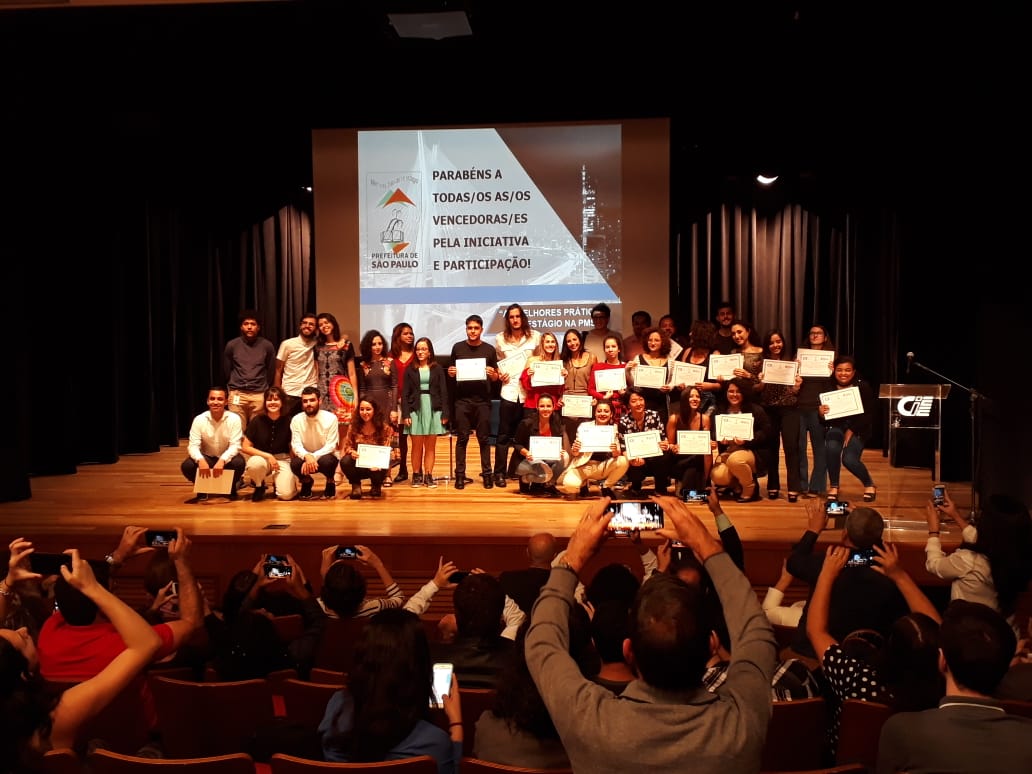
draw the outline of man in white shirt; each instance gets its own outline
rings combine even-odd
[[[299,325],[299,335],[282,341],[279,346],[276,358],[275,386],[280,387],[286,396],[283,413],[290,417],[296,415],[300,409],[300,397],[305,387],[318,385],[318,365],[313,352],[317,342],[317,317],[315,313],[307,312],[302,315]]]
[[[334,499],[336,495],[334,477],[339,464],[337,453],[339,437],[338,419],[334,413],[320,409],[320,392],[315,386],[305,386],[300,394],[301,412],[293,417],[290,424],[292,457],[290,462],[292,471],[300,478],[301,488],[298,498],[302,500],[312,499],[313,474],[318,472],[326,477],[326,485],[322,497],[326,499]]]
[[[181,472],[192,484],[198,475],[204,478],[221,476],[226,468],[232,472],[233,484],[228,496],[230,500],[238,499],[237,488],[245,467],[245,461],[240,452],[242,440],[242,422],[239,415],[227,411],[228,391],[224,386],[214,386],[209,389],[207,400],[208,410],[196,416],[191,425],[188,444],[188,457],[181,463]],[[192,504],[206,501],[209,497],[201,492],[185,502]]]

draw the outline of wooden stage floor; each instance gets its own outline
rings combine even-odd
[[[526,538],[540,531],[552,532],[562,543],[571,533],[584,510],[585,502],[520,495],[514,482],[505,489],[484,489],[478,479],[460,492],[446,479],[436,489],[412,488],[408,482],[385,489],[383,499],[349,500],[349,484],[339,485],[336,500],[250,502],[248,489],[237,503],[223,500],[203,505],[184,504],[193,491],[178,469],[185,454],[185,441],[177,448],[165,448],[154,454],[124,456],[117,464],[84,466],[74,475],[33,478],[30,500],[0,504],[2,546],[21,535],[35,542],[38,550],[58,551],[77,546],[86,557],[99,558],[116,547],[125,525],[153,528],[182,527],[196,544],[196,568],[217,597],[234,571],[251,567],[262,552],[293,552],[311,577],[318,572],[320,551],[327,545],[360,543],[374,548],[409,594],[433,575],[441,555],[465,568],[480,567],[491,573],[526,565]],[[905,565],[922,584],[941,584],[923,570],[926,533],[924,510],[933,484],[930,469],[893,468],[878,449],[865,450],[864,459],[879,489],[875,506],[888,521],[888,539],[899,544]],[[726,513],[736,526],[745,544],[747,573],[758,591],[777,580],[783,558],[807,527],[804,500],[789,505],[783,489],[781,499],[742,504],[726,500]],[[627,539],[611,539],[588,572],[609,560],[640,567],[635,549]],[[863,487],[844,470],[840,498],[860,506]],[[440,479],[449,473],[449,438],[440,437],[434,474]],[[949,492],[962,510],[970,508],[970,483],[950,482]],[[943,524],[943,544],[959,544],[959,530]],[[469,473],[479,468],[476,439],[468,445]],[[821,537],[821,543],[838,542],[840,530],[828,528]],[[708,508],[698,513],[715,532]],[[323,481],[317,477],[315,492],[321,492]],[[646,532],[645,543],[659,542]]]

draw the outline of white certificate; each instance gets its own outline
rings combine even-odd
[[[853,415],[862,414],[864,410],[859,389],[856,386],[820,393],[821,405],[829,405],[829,412],[822,417],[827,420]]]
[[[774,360],[764,359],[761,374],[762,381],[766,384],[777,384],[790,386],[794,386],[796,377],[798,363],[794,361]]]
[[[591,418],[593,414],[592,396],[588,395],[570,394],[564,394],[562,397],[563,404],[562,409],[562,416],[574,418]]]
[[[461,358],[455,360],[456,374],[456,381],[479,381],[486,380],[486,358]]]
[[[806,377],[831,377],[832,370],[831,366],[835,357],[835,351],[819,350],[802,348],[797,351],[797,357],[800,366],[799,375]]]
[[[676,359],[683,351],[683,347],[677,342],[672,339],[670,341],[671,348],[668,356],[672,359]]]
[[[232,493],[233,481],[234,477],[232,471],[224,469],[218,476],[210,475],[206,476],[202,476],[198,468],[195,478],[193,491],[196,493],[228,495]]]
[[[562,370],[563,364],[561,360],[556,360],[552,361],[537,361],[532,364],[533,372],[530,379],[531,385],[536,387],[560,385],[564,383],[564,379],[562,375]]]
[[[510,356],[498,361],[498,371],[509,375],[511,379],[518,379],[525,367],[528,359],[528,354],[526,350],[520,350]]]
[[[639,363],[633,370],[634,385],[641,387],[654,388],[659,388],[667,384],[667,368],[664,366],[656,366],[644,365]]]
[[[706,368],[704,365],[674,361],[672,365],[671,385],[678,385],[683,384],[689,387],[701,382],[704,382],[706,377]]]
[[[709,370],[708,374],[711,379],[716,379],[722,377],[727,380],[734,379],[734,371],[736,368],[741,369],[743,366],[743,355],[739,353],[725,355],[721,354],[711,354],[709,360]]]
[[[619,368],[613,368],[599,369],[594,372],[595,384],[596,390],[601,393],[610,392],[608,391],[616,392],[627,389],[626,370],[623,366]]]
[[[718,440],[725,441],[736,438],[740,440],[753,440],[753,431],[754,419],[752,413],[737,413],[735,414],[720,414],[716,416],[716,436]]]
[[[615,438],[615,425],[596,425],[592,423],[583,423],[578,428],[578,437],[580,441],[580,452],[610,452]]]
[[[391,447],[383,445],[359,443],[357,448],[358,452],[358,457],[356,461],[356,467],[371,469],[387,470],[390,468],[391,456]]]
[[[623,437],[626,448],[627,457],[632,459],[662,456],[663,452],[660,446],[660,430],[649,430],[641,432],[626,433]]]
[[[562,449],[562,436],[531,436],[529,440],[528,450],[533,460],[560,460]]]
[[[711,437],[709,431],[677,430],[677,442],[679,455],[702,454],[706,455],[711,453]]]

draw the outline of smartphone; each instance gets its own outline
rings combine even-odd
[[[32,553],[30,556],[30,566],[32,571],[45,576],[54,575],[61,575],[60,566],[67,566],[71,571],[72,563],[72,558],[70,554],[56,553]]]
[[[933,504],[937,507],[941,507],[945,505],[945,486],[941,485],[936,485],[932,487]]]
[[[682,501],[688,503],[708,503],[708,493],[705,491],[699,491],[692,489],[681,489],[680,493]]]
[[[846,563],[846,567],[868,567],[872,565],[876,555],[874,549],[859,549],[853,548]]]
[[[169,545],[177,536],[176,530],[146,530],[145,535],[145,544],[150,547],[159,548],[168,548]]]
[[[263,566],[264,574],[266,578],[274,579],[289,578],[292,576],[292,565],[267,562]]]
[[[335,559],[357,559],[362,553],[359,549],[354,546],[338,546],[335,555]]]
[[[267,554],[265,558],[265,563],[282,564],[289,564],[289,560],[286,555],[272,554]]]
[[[615,514],[609,523],[609,530],[616,535],[629,535],[635,530],[643,531],[661,529],[664,525],[664,518],[662,508],[658,503],[651,501],[628,501],[611,502],[607,509]]]
[[[847,514],[849,502],[845,501],[832,500],[826,502],[826,514],[829,516],[843,516]]]
[[[433,664],[433,694],[430,701],[431,708],[443,708],[443,695],[450,693],[453,671],[453,663],[438,662]]]
[[[178,594],[178,585],[174,580],[171,584],[171,594],[177,596]]]
[[[448,582],[457,584],[462,582],[470,573],[466,571],[456,571],[451,574],[448,578]]]

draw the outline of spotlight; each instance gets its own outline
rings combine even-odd
[[[757,182],[765,186],[769,186],[778,180],[779,176],[775,174],[774,175],[761,173],[756,176]]]

